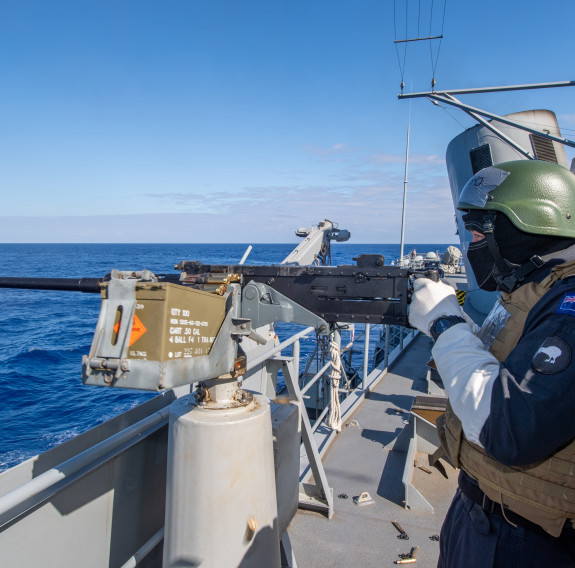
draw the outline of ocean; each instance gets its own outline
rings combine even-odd
[[[81,381],[81,357],[89,351],[100,307],[99,295],[76,292],[64,292],[0,289],[0,471],[7,469],[154,397],[155,393],[84,386]],[[130,270],[148,269],[159,274],[173,272],[174,265],[183,260],[200,260],[206,263],[238,263],[248,245],[242,244],[0,244],[0,276],[43,277],[102,277],[113,269]],[[332,248],[332,265],[354,264],[353,258],[362,253],[375,253],[384,255],[388,264],[399,256],[399,245],[378,245],[333,243]],[[245,264],[271,264],[280,262],[295,248],[295,244],[255,244]],[[445,251],[447,244],[408,244],[403,251]],[[285,324],[277,327],[280,338],[289,336],[295,329]]]

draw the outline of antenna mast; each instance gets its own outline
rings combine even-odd
[[[406,144],[405,163],[404,178],[403,199],[402,218],[401,231],[400,252],[399,261],[401,267],[401,262],[403,258],[404,246],[405,219],[406,207],[407,180],[408,172],[408,158],[409,152],[410,130],[411,102],[410,101],[410,105],[408,118],[407,137]]]

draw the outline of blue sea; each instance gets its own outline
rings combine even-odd
[[[155,393],[84,386],[81,381],[81,357],[89,351],[100,307],[100,295],[82,293],[0,289],[0,471],[15,465],[154,397]],[[149,269],[157,273],[170,273],[178,262],[184,260],[200,260],[206,263],[238,263],[247,247],[243,244],[0,244],[0,276],[45,277],[102,277],[113,269],[130,270]],[[336,244],[332,244],[332,264],[353,264],[353,258],[362,253],[375,253],[384,255],[388,264],[399,256],[399,245]],[[259,244],[254,246],[245,264],[277,264],[292,251],[296,244]],[[405,245],[404,251],[445,251],[447,244]],[[284,325],[278,331],[280,337],[289,335],[294,329]]]

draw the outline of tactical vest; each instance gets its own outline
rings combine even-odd
[[[448,402],[446,413],[437,419],[438,433],[445,452],[455,467],[462,469],[477,481],[482,491],[493,501],[538,525],[554,537],[559,536],[567,519],[575,520],[575,441],[543,461],[525,466],[506,466],[491,458],[481,447],[468,441],[463,434],[461,423]],[[553,267],[551,274],[538,283],[528,283],[509,293],[504,293],[486,320],[487,330],[485,340],[490,351],[500,362],[506,359],[521,337],[527,316],[530,310],[555,283],[566,276],[575,274],[575,260]],[[492,313],[501,325],[493,326]],[[502,317],[506,320],[501,329]],[[483,325],[480,334],[485,331]]]

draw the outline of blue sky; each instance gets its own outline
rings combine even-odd
[[[354,243],[399,243],[406,131],[410,102],[397,100],[402,74],[408,91],[428,91],[433,71],[429,42],[409,45],[404,67],[401,71],[393,38],[405,36],[405,0],[396,0],[396,27],[393,0],[112,0],[0,1],[0,183],[3,207],[0,213],[0,242],[294,242],[294,229],[328,218],[351,231]],[[575,80],[572,61],[575,50],[575,4],[570,0],[556,0],[545,9],[540,2],[487,0],[478,5],[448,0],[436,72],[437,89]],[[406,242],[453,243],[455,227],[445,164],[447,142],[474,122],[458,111],[440,109],[419,98],[411,104],[411,133]],[[556,112],[564,136],[575,138],[575,88],[461,97],[463,101],[500,114],[533,108],[548,108]],[[434,19],[429,21],[431,0],[410,1],[411,8],[422,5],[421,19],[414,10],[408,14],[409,36],[420,30],[441,33],[443,1],[434,0]]]

